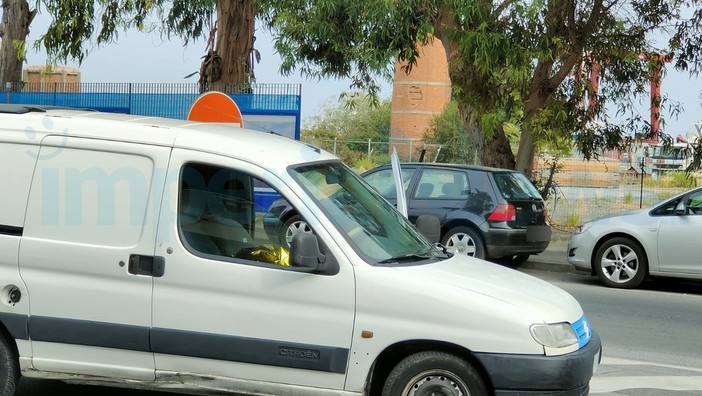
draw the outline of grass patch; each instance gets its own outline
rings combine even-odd
[[[634,198],[632,193],[631,192],[627,192],[624,196],[624,202],[625,204],[629,204],[633,203]]]
[[[577,226],[580,222],[580,217],[576,214],[571,214],[567,216],[565,225],[569,227],[573,227]]]

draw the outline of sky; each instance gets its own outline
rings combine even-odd
[[[166,42],[157,34],[148,34],[133,30],[121,32],[116,43],[94,47],[81,64],[71,63],[64,65],[80,69],[81,75],[81,82],[94,83],[132,82],[137,83],[197,83],[198,75],[185,79],[184,77],[200,69],[201,58],[205,53],[205,40],[191,42],[186,48],[178,38]],[[257,83],[285,83],[302,84],[301,115],[303,120],[321,113],[323,105],[336,102],[342,92],[349,90],[350,80],[309,80],[298,75],[283,77],[279,72],[281,57],[274,51],[272,38],[266,31],[258,31],[255,47],[261,52],[261,62],[253,66]],[[29,41],[30,47],[27,66],[45,65],[46,61],[45,53],[34,50],[33,43],[48,27],[50,19],[42,15],[37,15],[31,26]],[[383,81],[381,93],[381,98],[389,98],[392,93],[392,83]]]
[[[183,77],[198,70],[205,47],[204,41],[191,42],[186,48],[178,38],[166,42],[156,34],[147,34],[133,30],[119,33],[118,42],[93,48],[81,65],[71,64],[66,65],[81,69],[81,82],[98,83],[125,82],[146,83],[172,83],[197,82],[197,75],[187,79]],[[255,48],[261,52],[261,62],[254,67],[257,83],[293,83],[302,85],[302,105],[301,114],[303,122],[316,115],[321,115],[324,106],[335,103],[341,93],[349,89],[350,80],[309,80],[297,74],[285,77],[278,72],[281,62],[280,56],[274,51],[271,37],[266,31],[258,29]],[[702,80],[691,78],[685,73],[669,70],[661,88],[662,95],[668,95],[672,101],[681,103],[684,110],[676,120],[667,116],[665,131],[673,137],[679,134],[685,136],[696,129],[692,124],[699,123],[698,127],[702,132]],[[46,61],[45,55],[40,51],[35,51],[31,44],[48,26],[49,18],[38,14],[32,25],[29,38],[30,46],[27,65],[43,65]],[[381,97],[388,98],[392,95],[392,86],[390,82],[382,81]],[[648,120],[648,106],[643,104],[640,110]]]

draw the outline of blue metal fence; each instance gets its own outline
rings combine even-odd
[[[45,105],[87,108],[103,111],[181,119],[185,119],[191,106],[201,93],[201,86],[196,83],[164,84],[140,83],[39,83],[33,84],[15,83],[7,86],[0,102],[9,103]],[[226,85],[215,85],[207,88],[224,92],[236,102],[243,115],[293,116],[296,118],[295,137],[299,139],[301,108],[301,84],[254,84],[241,87]]]

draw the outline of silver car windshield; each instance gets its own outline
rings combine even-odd
[[[358,254],[371,264],[389,265],[421,262],[446,257],[443,252],[431,243],[404,217],[377,192],[371,188],[354,172],[339,162],[328,162],[302,166],[291,169],[291,174],[303,187],[326,215],[335,225]]]

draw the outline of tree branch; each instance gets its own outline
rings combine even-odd
[[[500,15],[504,10],[512,4],[514,3],[514,0],[505,0],[496,7],[495,12],[496,15]]]

